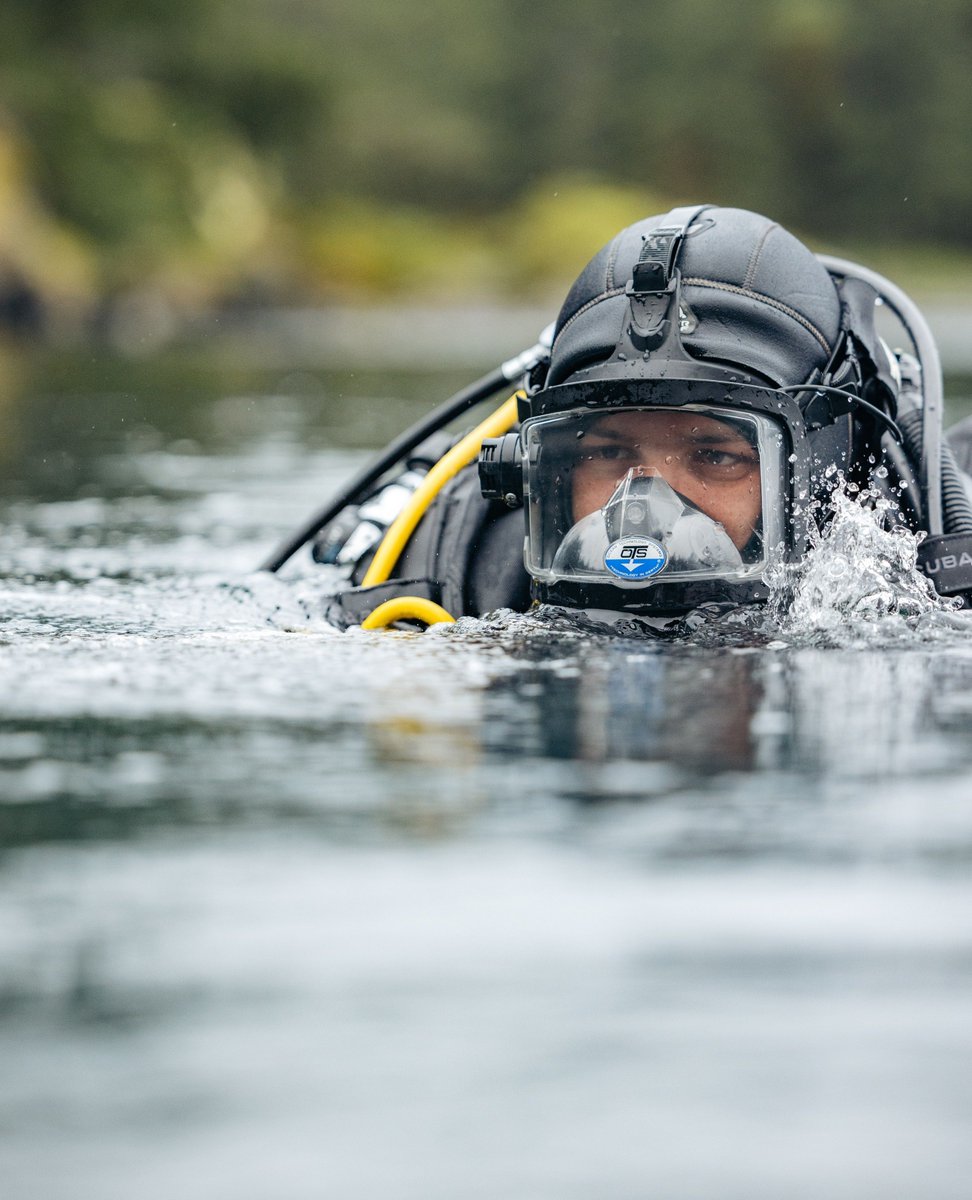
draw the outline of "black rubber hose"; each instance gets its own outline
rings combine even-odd
[[[390,469],[430,435],[442,428],[450,421],[495,393],[510,382],[505,364],[463,389],[394,439],[375,460],[358,472],[338,495],[324,508],[316,513],[261,564],[259,569],[276,572],[304,545],[347,506],[356,502]]]
[[[940,466],[942,487],[943,532],[947,534],[972,534],[972,501],[969,497],[964,480],[964,474],[958,466],[950,446],[943,440],[941,446]],[[898,414],[898,424],[904,437],[904,445],[912,461],[921,461],[923,415],[919,410]]]
[[[944,531],[949,534],[972,534],[972,501],[969,497],[964,480],[964,474],[958,466],[950,446],[943,442],[942,451],[942,484]]]
[[[293,535],[279,546],[261,565],[259,569],[275,572],[294,554],[347,506],[360,500],[381,477],[428,437],[441,429],[455,418],[527,374],[540,363],[549,359],[555,325],[551,324],[544,329],[533,346],[503,363],[497,368],[457,393],[396,438],[370,465],[362,469],[328,505],[313,516]]]

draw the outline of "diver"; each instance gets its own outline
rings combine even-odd
[[[309,541],[315,561],[344,567],[346,582],[327,612],[336,625],[378,627],[406,618],[424,623],[539,603],[584,611],[601,622],[627,618],[663,626],[704,605],[738,606],[768,599],[767,572],[776,564],[798,562],[808,553],[813,530],[825,527],[834,487],[893,500],[890,519],[923,534],[917,562],[943,596],[972,598],[972,506],[969,481],[942,433],[942,380],[937,348],[920,311],[898,287],[865,267],[815,254],[775,222],[747,210],[695,205],[643,220],[623,230],[595,256],[572,286],[554,326],[530,349],[462,392],[404,435],[262,565],[275,571]],[[457,439],[443,427],[473,405],[517,383],[517,392],[476,429]],[[892,351],[876,330],[875,313],[882,304],[896,316],[912,348]],[[965,422],[952,434],[963,468],[972,460],[972,428]]]

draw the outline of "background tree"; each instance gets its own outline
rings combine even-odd
[[[900,0],[736,0],[654,0],[649,6],[628,0],[419,0],[400,6],[375,0],[98,0],[12,0],[0,10],[0,268],[50,288],[66,280],[91,297],[152,285],[180,303],[252,293],[276,297],[403,289],[509,290],[567,278],[613,227],[659,205],[699,198],[765,210],[813,239],[908,260],[917,254],[958,262],[972,246],[972,93],[969,82],[972,12],[965,0],[939,0],[931,11]]]

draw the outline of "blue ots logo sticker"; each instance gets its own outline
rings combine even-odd
[[[608,547],[604,559],[605,566],[617,577],[627,580],[646,580],[660,572],[667,563],[667,553],[660,543],[648,537],[632,535],[617,540]]]

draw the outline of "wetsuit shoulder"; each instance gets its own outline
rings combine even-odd
[[[403,578],[431,578],[439,581],[442,605],[454,615],[478,616],[501,607],[523,612],[530,605],[530,582],[523,563],[524,518],[522,510],[511,510],[501,503],[485,500],[481,494],[476,463],[462,469],[433,502],[406,547],[394,573]]]
[[[524,612],[531,603],[530,580],[523,563],[524,521],[523,509],[511,510],[501,503],[484,499],[480,490],[477,464],[471,464],[456,475],[432,502],[407,543],[387,582],[369,587],[358,587],[374,554],[368,554],[356,565],[348,587],[330,599],[327,618],[340,627],[357,624],[380,603],[398,596],[418,596],[441,604],[452,616],[479,616],[502,607]]]

